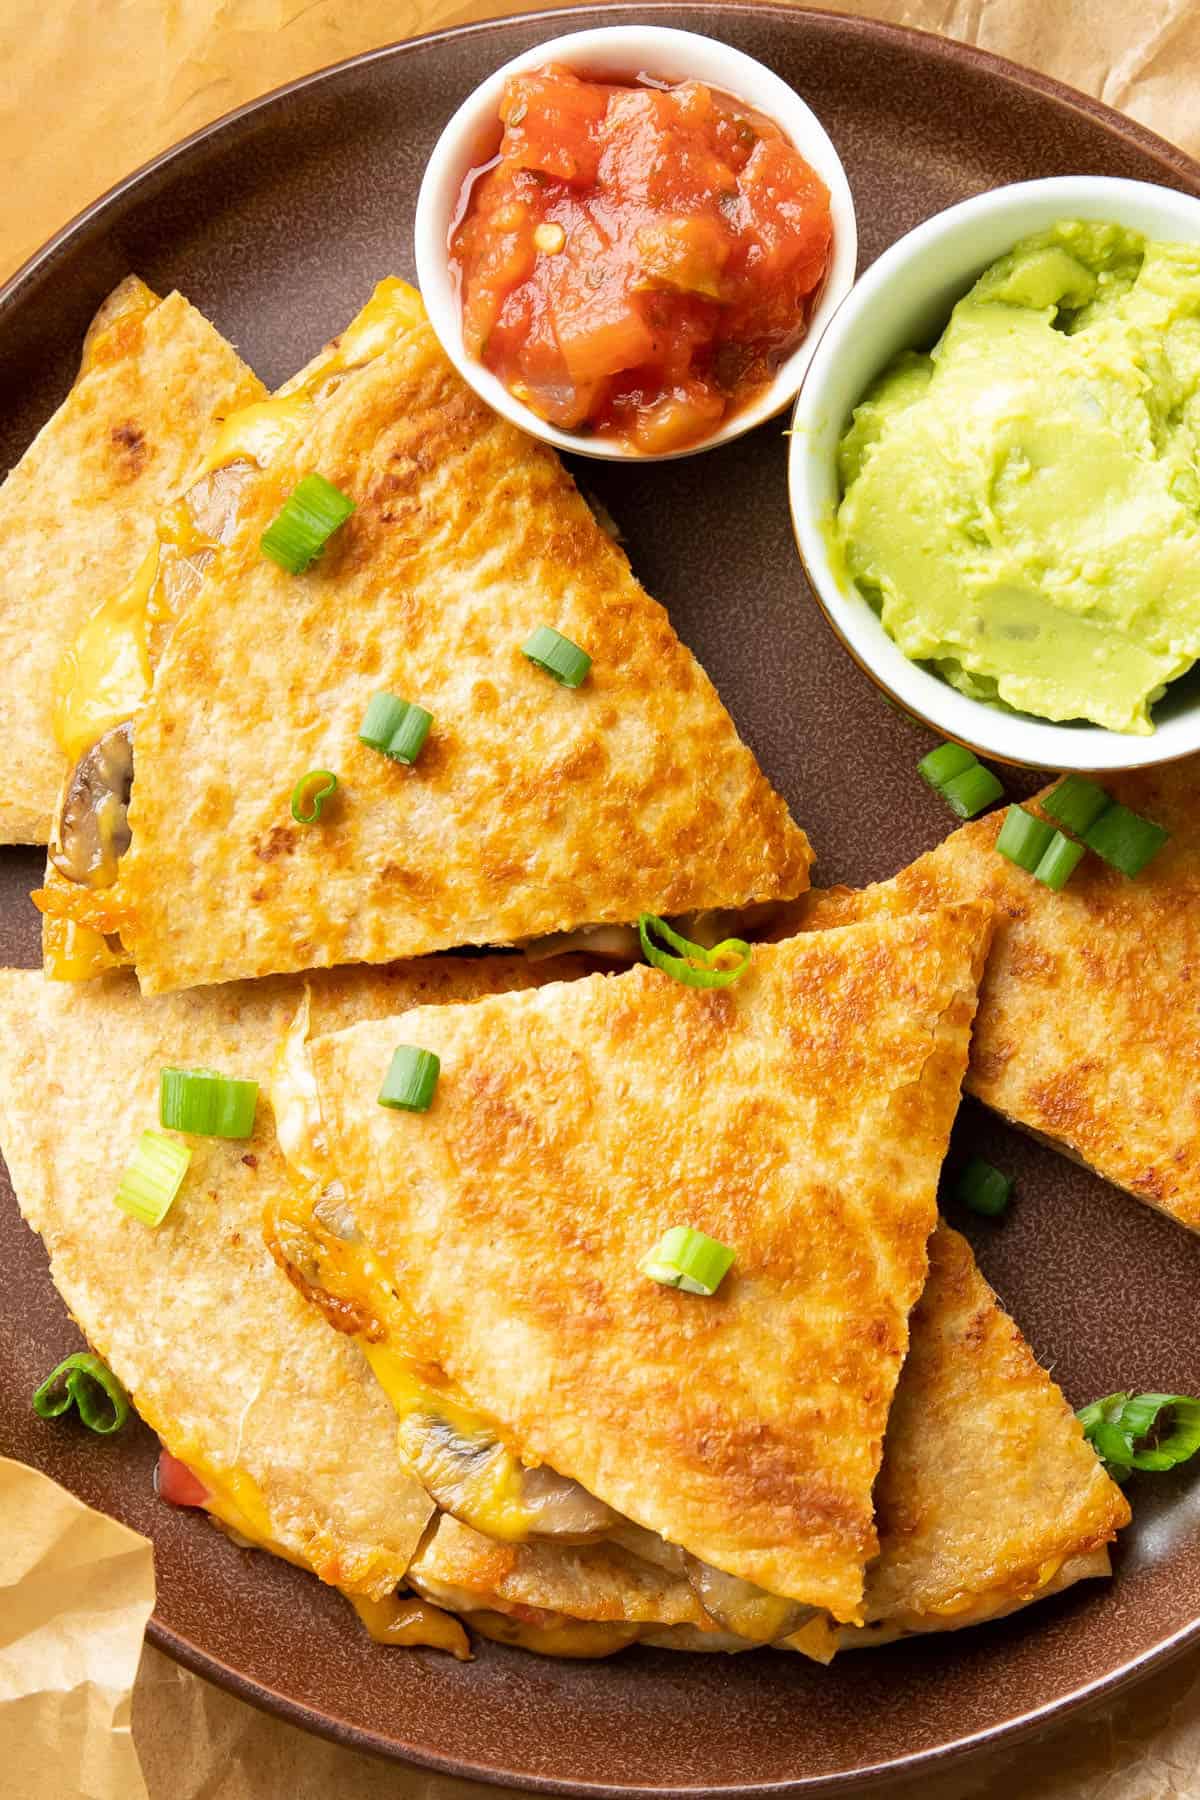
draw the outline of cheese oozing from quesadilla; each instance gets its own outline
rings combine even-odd
[[[814,894],[776,917],[770,936],[907,913],[970,898],[996,905],[997,933],[980,994],[966,1089],[997,1112],[1193,1230],[1200,1230],[1200,758],[1192,757],[1159,768],[1104,777],[1103,787],[1116,800],[1166,828],[1171,840],[1135,881],[1088,854],[1062,892],[1053,892],[996,852],[1003,810],[965,825],[894,878],[859,891],[840,889]]]
[[[248,468],[229,541],[204,540],[211,559],[181,608],[170,605],[170,639],[138,662],[136,740],[116,857],[95,850],[85,834],[74,869],[66,849],[39,902],[49,917],[91,929],[135,965],[144,992],[353,961],[376,962],[466,944],[508,945],[589,926],[628,923],[645,909],[669,916],[790,899],[807,887],[811,851],[701,671],[553,454],[490,413],[454,372],[424,317],[323,387],[294,430],[270,432],[266,466]],[[288,575],[260,552],[260,538],[300,479],[316,470],[351,498],[357,508],[306,575]],[[358,740],[369,701],[381,690],[426,709],[434,721],[418,760],[407,768]],[[592,658],[581,687],[561,686],[521,651],[536,627],[550,625]],[[296,824],[288,806],[295,782],[313,767],[334,771],[341,786],[318,830]],[[94,814],[92,773],[79,764],[82,813]],[[100,716],[81,707],[94,747]]]
[[[128,808],[133,778],[133,725],[150,692],[155,670],[178,618],[214,574],[214,561],[238,530],[250,478],[277,458],[351,369],[363,366],[424,318],[418,296],[407,284],[391,279],[381,282],[354,321],[269,400],[258,383],[247,403],[227,413],[191,485],[164,505],[153,525],[145,555],[126,585],[114,587],[85,619],[62,653],[55,678],[54,733],[68,766],[53,820],[46,885],[34,898],[45,914],[43,939],[46,973],[57,979],[88,979],[131,961],[112,926],[112,892],[129,841]]]
[[[188,483],[213,441],[222,415],[261,397],[265,391],[228,342],[177,292],[162,300],[132,275],[109,296],[88,331],[79,372],[71,390],[0,487],[0,622],[6,647],[6,671],[0,702],[8,771],[0,802],[0,842],[46,844],[68,757],[53,735],[53,687],[58,660],[107,593],[133,577],[147,553],[159,508]]]
[[[647,1557],[656,1539],[675,1547],[709,1617],[738,1614],[743,1633],[769,1642],[806,1626],[816,1608],[843,1624],[861,1621],[865,1569],[877,1552],[872,1496],[888,1411],[907,1345],[908,1314],[924,1283],[937,1177],[955,1110],[990,924],[988,908],[967,906],[758,949],[736,985],[702,992],[645,968],[354,1027],[285,1053],[274,1088],[279,1138],[299,1180],[268,1226],[276,1253],[337,1329],[355,1337],[397,1411],[402,1454],[442,1509],[499,1544],[555,1535],[584,1544],[620,1539]],[[737,1250],[735,1265],[712,1300],[657,1286],[639,1271],[642,1258],[670,1224],[689,1224]],[[376,1097],[397,1041],[434,1051],[442,1066],[432,1110],[418,1116],[381,1108]]]
[[[867,1572],[862,1626],[848,1626],[780,1644],[826,1661],[836,1648],[872,1648],[910,1634],[965,1628],[1010,1613],[1085,1579],[1110,1573],[1107,1545],[1129,1518],[1129,1506],[1087,1443],[1074,1413],[978,1270],[966,1240],[941,1222],[930,1241],[930,1277],[911,1318],[910,1346],[890,1412],[874,1502],[881,1549]],[[442,1513],[409,1567],[409,1581],[430,1600],[459,1612],[475,1630],[546,1653],[611,1653],[636,1640],[689,1651],[748,1650],[754,1640],[717,1628],[703,1612],[679,1551],[660,1543],[656,1563],[619,1542],[563,1548],[544,1541],[502,1545]],[[568,1635],[576,1620],[588,1627],[582,1641]]]
[[[45,1241],[55,1285],[88,1341],[125,1385],[139,1413],[206,1488],[208,1509],[240,1536],[295,1561],[359,1599],[384,1601],[402,1579],[432,1515],[432,1504],[397,1454],[394,1416],[353,1345],[329,1332],[278,1269],[263,1244],[262,1210],[289,1181],[265,1096],[277,1045],[307,989],[294,979],[225,986],[147,1002],[128,972],[82,987],[46,982],[38,971],[2,971],[0,975],[0,1144],[23,1216]],[[255,1131],[249,1142],[188,1137],[192,1160],[184,1187],[164,1223],[152,1230],[118,1209],[112,1195],[142,1130],[158,1127],[158,1083],[163,1066],[208,1067],[262,1083]],[[427,1001],[466,1000],[536,979],[519,958],[461,959],[316,975],[308,986],[315,1023],[325,1030]]]

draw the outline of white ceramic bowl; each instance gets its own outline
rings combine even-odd
[[[972,198],[928,220],[893,245],[864,274],[817,347],[795,409],[790,447],[790,496],[796,538],[810,582],[833,628],[863,669],[905,709],[945,736],[1000,761],[1047,769],[1104,771],[1150,766],[1200,750],[1200,693],[1193,675],[1167,692],[1154,711],[1157,729],[1150,737],[1133,736],[1086,724],[1055,724],[972,700],[902,655],[859,590],[831,566],[827,534],[840,497],[836,465],[837,448],[855,404],[898,351],[932,345],[954,305],[987,266],[1025,236],[1068,218],[1112,220],[1164,241],[1200,241],[1200,199],[1154,185],[1108,177],[1070,176],[1012,185]]]
[[[468,97],[445,127],[428,162],[419,193],[415,225],[415,255],[418,281],[434,330],[461,375],[493,409],[530,434],[567,452],[613,460],[658,461],[704,451],[741,435],[785,408],[794,398],[823,330],[852,286],[858,254],[854,205],[841,161],[820,122],[793,89],[762,64],[715,39],[680,30],[642,25],[599,28],[549,39],[503,65]],[[460,307],[449,267],[448,243],[464,176],[494,150],[500,101],[507,80],[516,73],[543,66],[550,61],[609,79],[632,79],[643,72],[671,83],[694,78],[731,94],[776,122],[829,188],[833,231],[832,262],[805,338],[754,405],[739,412],[710,437],[688,449],[651,456],[613,440],[561,431],[543,421],[510,394],[501,381],[464,350]]]

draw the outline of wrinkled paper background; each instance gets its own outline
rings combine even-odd
[[[154,1597],[150,1548],[145,1540],[84,1507],[42,1476],[0,1459],[0,1785],[9,1800],[188,1800],[481,1800],[499,1792],[366,1760],[259,1714],[149,1649],[137,1652]],[[534,7],[534,0],[55,0],[0,0],[0,238],[0,280],[96,194],[160,150],[237,105],[313,69],[404,36]],[[1184,0],[841,0],[838,8],[953,36],[1071,82],[1200,156],[1200,3]],[[941,1778],[887,1790],[899,1800],[1200,1800],[1200,1656],[1192,1655],[1136,1688],[1110,1708]]]

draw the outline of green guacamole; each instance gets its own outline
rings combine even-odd
[[[957,306],[931,354],[901,354],[862,400],[840,447],[841,500],[835,531],[848,570],[901,650],[970,695],[1052,720],[1087,720],[1120,732],[1151,733],[1150,706],[1200,655],[1200,244],[1156,243],[1116,224],[1066,222],[1021,242],[989,268]]]

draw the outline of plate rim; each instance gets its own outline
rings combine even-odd
[[[1130,116],[1065,82],[987,50],[929,31],[842,11],[761,0],[635,0],[586,0],[585,4],[536,9],[448,26],[362,51],[294,78],[213,119],[136,167],[71,216],[0,285],[0,335],[31,284],[45,274],[76,237],[139,188],[199,153],[212,139],[239,128],[294,95],[374,63],[389,61],[449,41],[543,23],[568,31],[577,22],[601,23],[609,11],[635,12],[663,23],[682,10],[767,19],[835,34],[847,28],[882,50],[912,44],[933,61],[967,69],[1080,114],[1156,161],[1167,180],[1184,180],[1200,191],[1200,160]],[[777,1796],[804,1800],[884,1789],[901,1780],[944,1772],[989,1749],[1013,1746],[1119,1695],[1200,1643],[1200,1616],[1184,1624],[1165,1639],[1069,1693],[969,1735],[857,1769],[762,1783],[654,1786],[578,1781],[510,1771],[407,1744],[316,1708],[246,1674],[151,1614],[145,1638],[182,1666],[270,1716],[365,1755],[483,1784],[589,1800],[772,1800]]]

